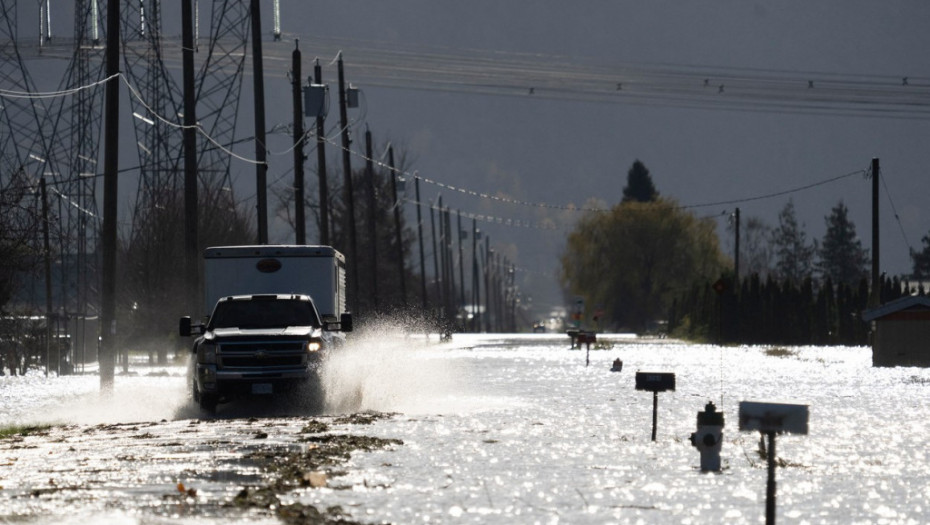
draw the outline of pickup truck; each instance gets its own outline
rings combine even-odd
[[[179,331],[182,336],[198,335],[193,344],[189,380],[193,398],[205,410],[212,413],[216,411],[217,404],[240,396],[277,394],[296,391],[315,392],[314,385],[318,383],[318,370],[326,352],[344,340],[344,333],[352,330],[352,315],[344,312],[339,320],[322,320],[312,298],[301,294],[257,294],[228,296],[218,300],[206,324],[192,324],[190,317],[181,317]]]

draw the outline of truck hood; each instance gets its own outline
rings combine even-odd
[[[319,337],[322,333],[322,329],[309,326],[288,326],[290,327],[254,329],[241,329],[236,327],[226,328],[217,328],[210,332],[204,335],[205,339],[245,337],[272,337],[276,336],[291,337]]]

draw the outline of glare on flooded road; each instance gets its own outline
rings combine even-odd
[[[764,515],[766,462],[759,448],[759,433],[738,431],[737,406],[744,400],[798,401],[810,407],[809,435],[778,437],[778,518],[797,523],[922,523],[930,500],[930,464],[926,451],[930,370],[919,368],[872,368],[869,347],[721,347],[601,333],[590,351],[573,349],[564,334],[490,335],[455,334],[450,342],[382,330],[356,334],[349,345],[330,357],[321,377],[327,396],[323,413],[310,413],[299,403],[260,398],[220,405],[217,416],[207,418],[188,398],[184,363],[166,367],[134,366],[131,375],[118,375],[112,396],[100,397],[96,375],[0,377],[0,423],[30,427],[0,440],[0,520],[33,523],[297,523],[292,514],[332,508],[328,518],[363,523],[709,523],[760,523]],[[698,453],[689,441],[697,414],[711,400],[725,416],[721,472],[700,473]],[[651,441],[653,394],[634,389],[637,370],[675,372],[676,391],[662,393],[658,405],[656,441]],[[283,478],[281,468],[348,436],[354,444],[293,478]],[[624,362],[621,372],[610,371],[614,359]],[[257,497],[271,490],[270,501]]]

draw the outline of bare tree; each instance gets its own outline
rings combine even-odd
[[[151,199],[154,204],[146,209],[134,210],[135,236],[122,240],[120,253],[121,288],[118,312],[119,324],[124,327],[120,333],[128,334],[129,344],[144,348],[151,347],[162,362],[166,359],[168,346],[176,339],[176,325],[178,317],[192,313],[186,312],[184,271],[185,259],[183,243],[184,219],[183,193],[167,190]],[[213,245],[245,244],[254,239],[254,222],[247,211],[236,204],[231,190],[216,183],[201,183],[198,197],[199,249]]]
[[[23,274],[36,267],[36,258],[39,254],[36,244],[41,223],[35,197],[36,189],[28,180],[22,170],[3,180],[3,185],[0,189],[0,312],[15,295]]]
[[[756,274],[764,280],[772,270],[773,250],[771,243],[772,228],[759,217],[751,216],[740,227],[740,254],[741,274],[745,276]],[[732,239],[735,232],[735,224],[732,220],[727,226],[728,238]]]

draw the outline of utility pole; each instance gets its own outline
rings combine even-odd
[[[421,274],[421,297],[423,310],[426,311],[428,307],[428,299],[426,282],[425,265],[423,227],[423,223],[421,211],[421,206],[419,177],[414,176],[415,186],[415,194],[417,203],[417,222],[419,242],[420,276]]]
[[[261,36],[260,0],[251,0],[250,7],[252,46],[253,77],[254,87],[254,106],[255,130],[257,202],[258,228],[258,244],[268,244],[267,192],[267,177],[265,115],[264,102],[263,67]]]
[[[461,211],[457,210],[458,245],[459,284],[459,302],[458,306],[463,307],[465,303],[464,271],[463,237],[462,220]]]
[[[871,165],[872,191],[872,288],[869,301],[869,306],[873,308],[878,307],[881,303],[881,291],[882,285],[880,273],[879,226],[879,183],[880,175],[879,158],[873,158]]]
[[[453,241],[451,231],[451,213],[449,207],[440,210],[443,230],[443,240],[444,272],[445,308],[447,318],[454,319],[455,315],[455,309],[454,305],[456,296],[455,283],[453,253],[452,254]]]
[[[195,94],[193,16],[192,0],[182,0],[182,67],[183,71],[184,123],[183,137],[184,149],[185,226],[184,251],[185,255],[186,310],[191,315],[196,315],[199,308],[198,292],[200,289],[198,279],[198,185],[196,139],[196,107]],[[163,357],[160,350],[159,361]]]
[[[496,332],[500,332],[500,314],[499,310],[500,298],[500,281],[499,276],[500,256],[500,252],[493,252],[491,260],[491,285],[490,287],[494,294],[490,296],[491,300],[491,307],[494,316],[493,318],[492,331]]]
[[[486,332],[491,333],[491,327],[490,315],[491,305],[490,268],[491,254],[489,244],[489,236],[485,236],[484,265],[483,269],[484,273],[485,303],[485,309],[483,317],[485,319],[485,323]]]
[[[440,277],[436,233],[436,227],[434,206],[430,205],[431,231],[433,251],[434,273],[436,299],[440,307],[444,304],[440,288]],[[442,202],[439,196],[439,205],[441,208]]]
[[[366,147],[366,168],[365,172],[366,178],[368,211],[367,216],[367,223],[369,238],[369,256],[371,260],[372,269],[371,271],[373,302],[376,312],[380,306],[378,280],[378,268],[377,231],[375,222],[376,206],[372,143],[372,136],[370,130],[366,127],[365,137]]]
[[[480,332],[480,321],[478,309],[480,302],[480,288],[478,262],[477,245],[478,230],[476,224],[476,219],[473,217],[472,232],[472,302],[471,306],[473,318],[472,325],[473,332]]]
[[[734,256],[735,290],[739,290],[740,286],[740,209],[737,207],[734,214],[735,220],[735,245]]]
[[[517,332],[517,320],[516,316],[517,308],[517,294],[515,282],[516,273],[515,266],[512,262],[509,269],[510,280],[511,299],[510,316],[510,325],[509,332]]]
[[[393,146],[389,146],[388,151],[388,161],[391,174],[392,190],[394,206],[395,238],[397,249],[397,256],[402,305],[407,308],[404,250],[401,227],[402,228],[400,215],[401,205],[398,199],[395,163],[394,156]]]
[[[448,289],[447,256],[446,243],[447,241],[445,223],[445,214],[442,199],[440,196],[436,212],[438,223],[438,247],[437,251],[438,259],[438,279],[437,284],[439,291],[440,305],[444,318],[448,311]]]
[[[120,15],[119,2],[108,0],[107,16],[106,75],[108,80],[105,87],[104,175],[103,218],[101,230],[102,259],[101,263],[101,323],[100,328],[101,346],[98,358],[99,363],[101,391],[112,392],[114,379],[116,322],[115,315],[117,218],[119,123],[119,81],[116,76],[119,72],[119,55]]]
[[[741,288],[740,275],[740,210],[737,206],[735,210],[735,244],[734,265],[735,281],[732,294],[728,294],[732,301],[730,304],[737,304],[737,307],[733,309],[734,314],[733,333],[738,341],[741,337],[740,330],[740,311],[738,305],[738,297]]]
[[[358,300],[359,287],[356,228],[355,219],[353,182],[351,169],[349,125],[347,115],[347,109],[346,90],[342,55],[340,51],[337,64],[338,72],[340,117],[342,143],[342,157],[344,173],[344,197],[346,209],[345,227],[348,231],[349,241],[349,256],[351,261],[352,273],[350,281],[350,309],[354,309],[356,314],[358,313],[359,299]]]
[[[46,303],[46,334],[45,349],[46,357],[45,376],[48,378],[51,361],[50,360],[50,351],[52,335],[52,318],[53,314],[52,295],[51,261],[50,244],[49,221],[46,181],[44,175],[40,180],[40,188],[42,203],[42,211],[43,217],[42,224],[42,228],[44,243],[44,259],[45,281]]]
[[[295,220],[296,226],[295,230],[296,244],[301,245],[306,244],[306,230],[304,192],[304,162],[305,158],[303,146],[305,135],[303,124],[303,101],[301,63],[301,53],[298,47],[299,43],[295,39],[295,48],[292,53],[292,85],[293,105],[294,179]]]
[[[316,130],[318,173],[319,186],[320,214],[320,244],[330,246],[329,205],[329,198],[326,163],[325,146],[325,133],[324,124],[325,116],[322,110],[316,117]],[[314,66],[314,83],[318,85],[322,85],[322,75],[321,68],[318,58]]]

